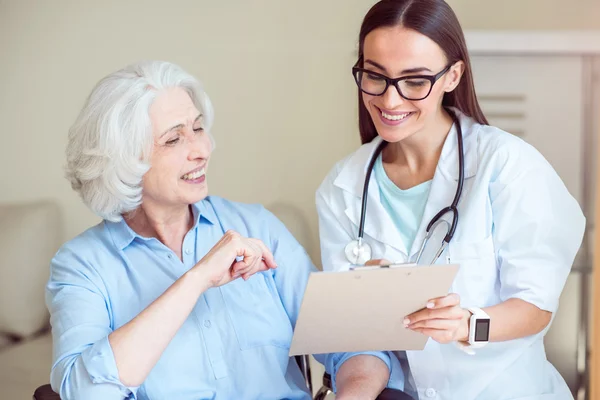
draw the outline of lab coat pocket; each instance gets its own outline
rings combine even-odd
[[[264,346],[274,346],[289,349],[293,332],[290,320],[285,311],[273,283],[272,288],[268,281],[272,278],[268,274],[259,273],[254,275],[247,281],[239,278],[222,287],[221,291],[241,349],[244,350]]]
[[[459,264],[459,270],[452,286],[451,291],[460,295],[462,306],[473,306],[482,307],[492,304],[497,297],[496,289],[497,275],[496,259],[492,235],[481,240],[473,242],[467,242],[463,241],[455,242],[451,242],[449,246],[449,253],[451,264]]]

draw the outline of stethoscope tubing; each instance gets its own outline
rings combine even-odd
[[[429,235],[430,230],[439,219],[448,212],[454,213],[450,228],[443,240],[447,245],[451,240],[457,227],[458,219],[458,211],[457,207],[461,197],[463,189],[465,176],[464,153],[462,130],[459,119],[453,111],[446,109],[450,115],[457,130],[457,138],[459,157],[459,174],[458,183],[455,195],[451,205],[440,210],[432,219],[427,226],[426,231]],[[375,150],[371,158],[367,167],[363,188],[360,220],[357,240],[359,249],[361,247],[364,236],[364,226],[366,218],[368,191],[371,175],[377,158],[388,144],[386,141],[382,141]]]

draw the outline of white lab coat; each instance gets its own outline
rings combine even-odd
[[[551,166],[538,151],[520,139],[493,127],[481,125],[456,110],[463,131],[465,158],[465,181],[459,208],[459,221],[454,237],[437,263],[451,262],[460,264],[460,269],[450,291],[460,294],[462,307],[486,307],[500,303],[510,298],[519,298],[550,312],[556,312],[559,298],[582,240],[585,220],[580,207]],[[489,344],[472,357],[451,344],[442,345],[430,339],[423,351],[411,351],[397,355],[407,358],[419,399],[464,400],[563,400],[573,399],[562,377],[546,359],[543,340],[546,329],[540,334],[512,341]],[[330,271],[347,270],[350,265],[345,256],[344,247],[352,240],[356,239],[360,217],[362,191],[367,164],[381,138],[376,138],[337,164],[324,180],[316,194],[323,268]],[[401,262],[413,261],[424,238],[426,225],[439,210],[451,204],[457,186],[458,174],[458,151],[456,131],[453,127],[446,139],[432,183],[423,218],[411,249],[406,248],[390,217],[380,202],[378,185],[372,173],[369,193],[364,239],[373,247],[373,258]],[[403,318],[405,315],[390,315],[389,318]],[[444,218],[450,221],[451,213]]]

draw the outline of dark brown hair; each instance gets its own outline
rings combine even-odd
[[[375,4],[364,17],[359,36],[359,60],[363,61],[364,42],[367,35],[376,28],[400,26],[419,32],[434,41],[444,51],[450,65],[462,60],[466,66],[459,85],[451,92],[445,93],[442,104],[446,107],[455,107],[481,124],[488,124],[478,102],[474,87],[471,65],[463,32],[459,22],[454,12],[444,0],[382,0]],[[370,116],[363,103],[360,90],[358,90],[359,128],[362,144],[372,141],[377,136],[377,132]]]

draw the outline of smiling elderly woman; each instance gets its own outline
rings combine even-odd
[[[315,268],[303,248],[271,213],[258,205],[246,205],[208,196],[206,174],[214,143],[209,133],[213,117],[211,103],[195,79],[171,63],[145,62],[118,71],[101,80],[91,94],[71,130],[67,151],[67,176],[84,201],[103,221],[65,244],[52,259],[47,294],[54,339],[54,358],[50,381],[63,400],[76,399],[303,399],[310,398],[298,365],[287,355],[308,275]],[[386,352],[330,354],[319,359],[336,380],[339,398],[373,399],[386,385],[402,389],[403,379],[399,364]],[[362,379],[373,370],[383,371],[389,380]]]

